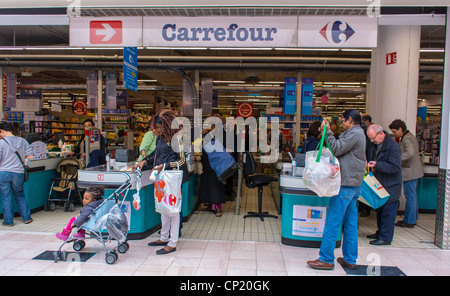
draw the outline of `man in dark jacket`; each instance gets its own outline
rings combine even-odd
[[[402,182],[401,163],[401,151],[398,145],[383,129],[379,124],[372,124],[367,131],[367,136],[370,140],[371,144],[367,152],[368,167],[373,169],[373,174],[383,186],[390,194],[389,200],[381,207],[377,211],[377,225],[378,229],[376,233],[367,237],[375,239],[369,242],[373,245],[390,245],[394,234],[394,226],[401,193]]]

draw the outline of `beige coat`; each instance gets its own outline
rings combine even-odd
[[[402,136],[400,143],[400,147],[402,155],[402,171],[403,181],[409,181],[413,180],[418,179],[424,176],[423,166],[421,158],[419,154],[419,148],[418,143],[415,137],[411,132],[407,131],[408,132]]]

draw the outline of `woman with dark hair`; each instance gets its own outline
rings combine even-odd
[[[314,151],[319,143],[318,140],[321,134],[322,133],[318,130],[321,126],[321,122],[320,121],[316,121],[312,123],[311,124],[307,133],[307,137],[304,144],[304,151],[305,153],[309,151]]]
[[[183,170],[183,184],[187,181],[189,177],[186,167],[184,153],[182,147],[182,143],[178,142],[180,146],[178,147],[179,153],[175,152],[171,146],[173,137],[180,129],[171,129],[171,124],[175,117],[175,113],[169,109],[163,109],[155,116],[150,128],[152,128],[157,137],[155,150],[132,168],[136,169],[139,167],[143,170],[151,169],[161,171],[164,166],[166,170],[179,168]],[[159,255],[166,254],[176,251],[176,245],[179,237],[181,213],[175,213],[173,214],[161,214],[162,225],[161,232],[161,238],[148,244],[150,246],[165,246],[155,252]]]
[[[357,231],[358,215],[356,204],[357,199],[360,195],[360,188],[364,175],[366,163],[365,146],[366,140],[364,132],[361,126],[361,114],[356,110],[346,110],[342,115],[342,132],[338,140],[335,138],[332,131],[327,129],[326,135],[329,143],[334,154],[338,159],[340,164],[341,180],[341,187],[338,195],[331,197],[328,206],[325,225],[318,259],[306,263],[311,267],[317,269],[325,269],[329,270],[334,268],[334,253],[337,234],[342,224],[344,226],[343,235],[343,257],[337,259],[338,263],[353,270],[356,266],[356,260],[358,256],[358,235]],[[328,125],[327,119],[322,122],[321,130]]]

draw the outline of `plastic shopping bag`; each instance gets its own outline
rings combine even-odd
[[[388,200],[390,196],[389,192],[388,192],[376,178],[371,171],[364,178],[361,187],[361,195],[358,200],[368,205],[374,209],[378,208],[385,204]]]
[[[326,137],[326,124],[322,136],[320,143],[315,151],[307,151],[305,158],[305,169],[303,173],[303,179],[306,187],[321,197],[326,196],[330,197],[338,194],[341,186],[341,177],[339,161],[334,155]],[[325,140],[327,149],[322,146]]]
[[[183,176],[183,170],[165,170],[165,165],[163,170],[159,173],[156,180],[154,184],[154,188],[155,208],[156,212],[163,214],[178,213],[181,211],[181,192]]]

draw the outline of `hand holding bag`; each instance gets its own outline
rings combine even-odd
[[[326,135],[327,124],[325,125],[320,143],[315,151],[307,151],[305,158],[305,169],[303,175],[304,184],[309,189],[321,197],[327,196],[328,197],[334,196],[339,193],[341,184],[341,177],[339,161],[334,155],[328,142]],[[324,141],[326,142],[326,148],[323,147]]]
[[[154,184],[154,190],[155,208],[156,212],[163,214],[178,213],[181,211],[181,192],[183,177],[183,170],[178,169],[174,170],[165,170],[165,164],[163,168],[158,175]]]
[[[361,187],[361,195],[358,200],[368,205],[374,209],[376,209],[384,205],[388,200],[390,196],[389,192],[388,192],[376,178],[372,172],[367,171],[367,173],[363,180]]]

